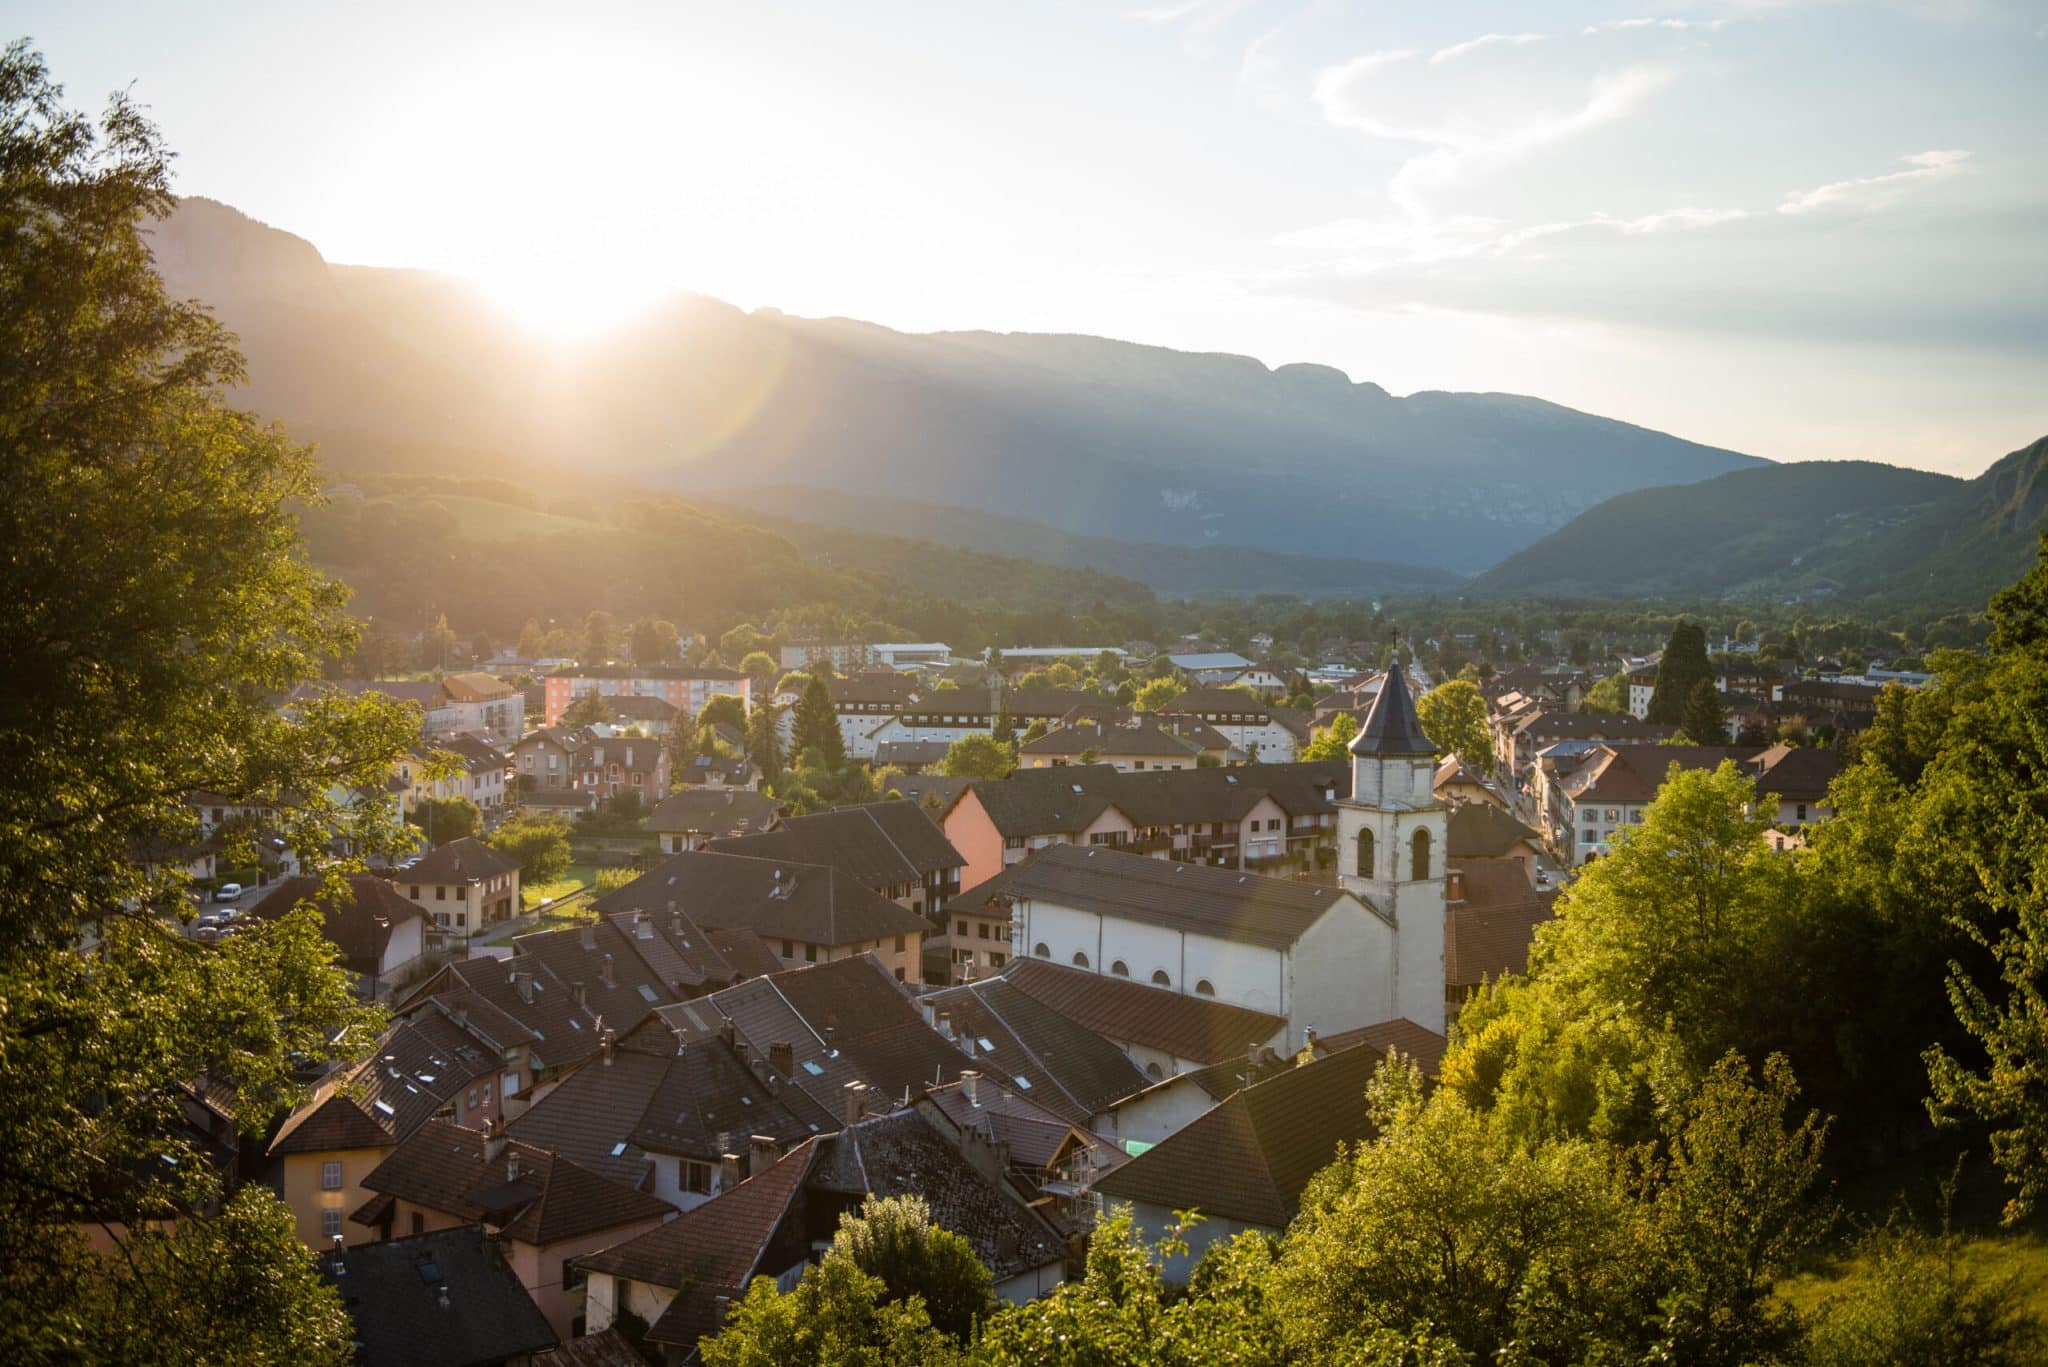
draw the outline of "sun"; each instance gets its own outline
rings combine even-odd
[[[676,292],[673,286],[652,276],[633,252],[620,252],[608,258],[603,244],[594,244],[584,251],[528,255],[491,262],[476,269],[470,277],[495,305],[526,331],[546,340],[575,342],[611,331]]]

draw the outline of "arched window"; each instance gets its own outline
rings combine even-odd
[[[1077,951],[1073,956],[1072,963],[1077,967],[1085,969],[1089,968],[1090,964],[1087,956],[1082,952]]]
[[[1162,969],[1158,969],[1152,974],[1151,981],[1156,985],[1171,987],[1171,977]]]
[[[1214,997],[1215,992],[1212,982],[1206,979],[1199,979],[1195,987],[1196,994]]]
[[[1151,1062],[1146,1065],[1145,1070],[1147,1075],[1155,1080],[1163,1080],[1164,1076],[1163,1070],[1157,1062]]]
[[[1430,834],[1427,828],[1417,829],[1412,839],[1412,870],[1411,877],[1415,880],[1423,880],[1430,877]]]
[[[1042,959],[1050,959],[1050,954],[1049,948],[1044,942],[1038,942],[1034,948],[1034,955]]]
[[[1375,860],[1374,835],[1370,829],[1361,829],[1357,837],[1357,862],[1356,867],[1357,877],[1369,879],[1375,877]]]
[[[1110,966],[1111,973],[1117,976],[1128,977],[1129,971],[1126,963],[1120,959],[1116,959]]]

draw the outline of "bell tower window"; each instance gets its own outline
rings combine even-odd
[[[1411,843],[1412,853],[1412,879],[1419,881],[1430,878],[1430,831],[1426,828],[1416,830]]]
[[[1360,829],[1356,841],[1356,872],[1358,877],[1369,880],[1375,876],[1375,849],[1373,832],[1369,829]]]

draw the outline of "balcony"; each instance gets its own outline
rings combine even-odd
[[[1162,834],[1138,836],[1131,839],[1126,847],[1134,852],[1147,855],[1170,851],[1173,847],[1173,837],[1169,834]]]

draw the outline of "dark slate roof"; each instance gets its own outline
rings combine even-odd
[[[269,1148],[272,1155],[388,1147],[407,1137],[473,1083],[496,1076],[501,1055],[452,1020],[435,1012],[392,1023],[364,1058],[331,1076],[307,1103],[289,1115]]]
[[[1071,1136],[1077,1136],[1109,1166],[1121,1158],[1121,1150],[1028,1098],[983,1078],[976,1087],[974,1099],[970,1100],[962,1081],[927,1090],[924,1095],[958,1128],[978,1130],[989,1138],[1009,1144],[1012,1166],[1045,1171]]]
[[[1256,725],[1272,716],[1272,709],[1262,698],[1234,688],[1206,687],[1189,689],[1161,706],[1158,710],[1165,714],[1194,715],[1209,719],[1225,718],[1225,724],[1238,724],[1227,719],[1237,717],[1251,717]]]
[[[1446,851],[1449,858],[1496,858],[1508,855],[1524,842],[1532,844],[1541,843],[1537,832],[1504,810],[1488,802],[1470,802],[1453,807],[1447,818]]]
[[[485,1158],[486,1134],[443,1119],[430,1120],[363,1178],[363,1188],[465,1220],[490,1224],[515,1241],[544,1246],[670,1215],[674,1208],[655,1197],[530,1144],[509,1138],[496,1158]]]
[[[901,794],[904,799],[915,802],[936,820],[942,818],[975,780],[966,776],[900,774],[890,777],[889,786]],[[879,766],[882,747],[877,747],[877,762]]]
[[[708,841],[705,848],[717,852],[830,866],[872,888],[920,882],[926,874],[960,868],[966,863],[934,820],[915,802],[900,799],[783,818],[770,832]]]
[[[440,884],[473,883],[515,871],[520,867],[516,860],[495,850],[473,837],[465,837],[443,844],[408,868],[393,872],[393,881],[403,884]]]
[[[1155,724],[1101,726],[1091,722],[1061,727],[1020,746],[1020,754],[1055,756],[1080,755],[1092,748],[1103,754],[1128,755],[1189,760],[1201,753],[1201,746]]]
[[[1176,991],[1029,958],[1018,958],[1004,971],[1004,980],[1077,1024],[1112,1041],[1126,1041],[1203,1064],[1244,1056],[1248,1045],[1264,1045],[1280,1033],[1286,1023],[1282,1017]]]
[[[645,820],[646,829],[652,832],[677,834],[698,831],[714,835],[734,835],[765,830],[782,811],[782,804],[768,795],[745,789],[726,788],[722,789],[692,789],[672,794],[657,805]]]
[[[673,905],[708,929],[750,928],[771,944],[782,939],[833,946],[863,944],[929,930],[929,923],[852,877],[839,875],[830,866],[706,851],[675,854],[634,881],[599,898],[592,906],[600,915],[640,909],[661,918]]]
[[[1347,749],[1355,755],[1410,756],[1435,756],[1437,748],[1424,732],[1415,711],[1414,701],[1401,667],[1389,669],[1358,733]]]
[[[324,879],[314,876],[297,876],[279,881],[245,909],[249,917],[275,920],[309,901],[322,914],[325,937],[340,951],[344,965],[353,972],[370,975],[379,973],[394,928],[423,916],[420,905],[398,894],[389,883],[369,874],[354,874],[345,878],[346,895],[332,898],[323,894]]]
[[[595,1334],[572,1339],[553,1349],[534,1356],[532,1367],[646,1367],[645,1359],[636,1351],[618,1328],[614,1327]]]
[[[1095,765],[1017,770],[1004,780],[974,782],[972,790],[999,832],[1006,837],[1079,832],[1095,821],[1112,803],[1111,792],[1119,775],[1112,765]]]
[[[1754,757],[1748,764],[1756,776],[1756,787],[1759,793],[1776,795],[1781,801],[1820,803],[1826,800],[1829,787],[1845,766],[1845,756],[1840,749],[1778,744]]]
[[[932,765],[943,761],[949,748],[947,742],[919,740],[882,742],[877,744],[874,759],[875,767]],[[908,797],[908,790],[901,783],[894,785]],[[963,787],[968,780],[963,778],[956,780]]]
[[[853,675],[833,677],[827,681],[828,693],[835,704],[852,704],[899,706],[909,702],[921,691],[919,681],[913,676],[893,671],[876,671]]]
[[[679,712],[678,708],[664,699],[652,695],[620,694],[603,696],[603,700],[614,718],[629,721],[647,722],[665,726],[673,723]]]
[[[1360,1045],[1305,1064],[1240,1090],[1167,1138],[1094,1182],[1094,1190],[1101,1196],[1175,1210],[1193,1208],[1203,1213],[1279,1231],[1291,1221],[1310,1177],[1335,1159],[1340,1144],[1357,1142],[1373,1133],[1364,1094],[1373,1072],[1385,1055],[1370,1046]]]
[[[1277,950],[1287,950],[1323,915],[1348,897],[1344,890],[1223,868],[1156,859],[1112,848],[1061,844],[1044,847],[999,875],[1012,899],[1045,901],[1054,905]]]
[[[356,1362],[366,1367],[459,1367],[498,1362],[555,1346],[556,1334],[484,1229],[473,1224],[424,1234],[358,1245],[319,1259],[320,1272],[342,1298],[354,1322]]]
[[[935,1015],[944,1012],[956,1042],[964,1049],[959,1067],[971,1068],[1056,1115],[1064,1122],[1084,1126],[1119,1100],[1144,1088],[1150,1081],[1117,1046],[999,977],[928,993],[920,1002]]]

